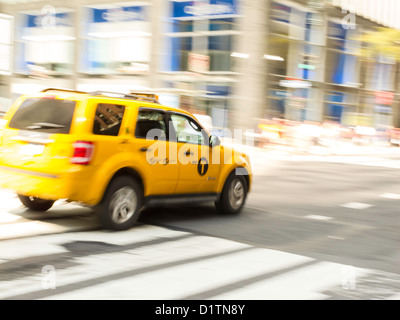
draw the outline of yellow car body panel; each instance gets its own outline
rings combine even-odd
[[[249,192],[251,190],[252,178],[253,175],[249,157],[248,155],[233,148],[228,147],[224,146],[220,146],[219,152],[222,166],[219,178],[219,182],[217,188],[217,192],[220,193],[222,192],[225,182],[228,177],[232,172],[236,172],[237,175],[243,175],[248,183],[247,188]]]

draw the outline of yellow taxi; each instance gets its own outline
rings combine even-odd
[[[191,113],[161,105],[157,99],[148,95],[99,92],[92,93],[50,88],[36,94],[21,96],[13,105],[2,120],[0,143],[0,187],[15,191],[25,207],[38,211],[45,211],[51,208],[55,201],[62,199],[93,207],[104,227],[115,230],[124,230],[134,226],[143,207],[173,203],[214,201],[217,209],[223,213],[239,213],[243,207],[251,185],[252,176],[249,157],[245,154],[221,145],[218,138],[209,134]]]

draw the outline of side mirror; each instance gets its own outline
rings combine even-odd
[[[220,140],[217,136],[211,135],[209,139],[209,146],[211,147],[215,147],[221,145],[221,141]]]

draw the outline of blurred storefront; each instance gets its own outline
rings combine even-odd
[[[71,9],[59,7],[56,12],[56,8],[50,5],[46,5],[39,10],[28,10],[15,14],[16,33],[15,38],[15,66],[14,73],[22,75],[30,75],[38,77],[57,77],[73,74],[73,57],[75,41],[74,27],[75,23],[74,17],[74,13]]]
[[[152,34],[150,18],[151,18],[151,8],[150,3],[125,4],[121,4],[108,4],[85,6],[83,10],[82,51],[80,67],[82,73],[90,75],[96,74],[107,75],[119,75],[123,74],[130,75],[145,74],[150,72],[149,66],[151,58],[151,38]]]
[[[0,30],[2,31],[0,34],[0,117],[7,111],[11,104],[11,100],[9,97],[10,88],[8,78],[12,73],[13,49],[13,17],[10,15],[0,14]]]
[[[21,94],[49,87],[58,87],[89,91],[99,90],[123,92],[162,89],[159,93],[161,103],[212,116],[215,126],[253,128],[259,118],[283,118],[298,122],[306,121],[315,122],[329,121],[351,126],[359,124],[385,128],[395,122],[397,94],[396,77],[398,69],[396,60],[385,54],[367,62],[360,57],[361,41],[357,39],[362,33],[382,24],[357,9],[356,27],[352,19],[345,19],[346,14],[336,1],[310,0],[271,0],[255,1],[233,0],[150,0],[134,1],[76,0],[55,2],[32,0],[0,0],[0,25],[3,31],[0,40],[0,112],[7,109],[12,101]]]
[[[358,4],[357,11],[351,6],[341,9],[341,1],[301,1],[275,0],[270,3],[270,23],[268,37],[268,72],[269,76],[268,99],[269,103],[264,112],[268,118],[280,117],[295,121],[332,122],[348,126],[372,126],[378,129],[386,130],[396,121],[393,117],[396,98],[396,89],[395,81],[397,70],[397,62],[389,55],[379,55],[367,60],[362,55],[362,46],[367,45],[359,40],[361,35],[380,25],[368,19],[374,15],[369,4],[352,1]],[[367,12],[361,16],[356,14],[364,6]]]
[[[270,11],[270,22],[267,49],[264,58],[268,60],[269,78],[269,102],[272,107],[265,112],[273,116],[286,118],[295,121],[319,121],[323,112],[323,107],[321,101],[321,84],[324,80],[324,48],[326,41],[326,25],[321,12],[298,3],[287,1],[272,1]]]
[[[180,96],[180,106],[194,113],[212,115],[214,126],[221,127],[228,125],[229,111],[232,107],[231,98],[232,89],[237,77],[233,67],[232,55],[237,37],[243,33],[239,21],[241,16],[239,5],[239,0],[211,0],[207,1],[168,1],[167,23],[163,33],[165,49],[162,59],[161,72],[162,86],[169,88],[185,88],[190,94]],[[191,96],[190,92],[200,92]]]

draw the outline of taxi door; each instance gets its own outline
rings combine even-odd
[[[179,167],[179,174],[175,194],[186,194],[215,193],[217,186],[220,169],[220,163],[219,159],[213,159],[212,148],[209,147],[209,140],[208,135],[198,123],[192,117],[179,113],[170,113],[169,121],[170,141],[170,160],[176,162]],[[176,155],[173,159],[171,155]]]
[[[174,193],[178,178],[178,166],[170,163],[169,156],[169,146],[167,124],[165,111],[145,108],[140,108],[137,116],[134,134],[135,138],[132,147],[136,156],[134,160],[144,173],[145,184],[146,186],[145,196],[152,195],[170,195]]]

